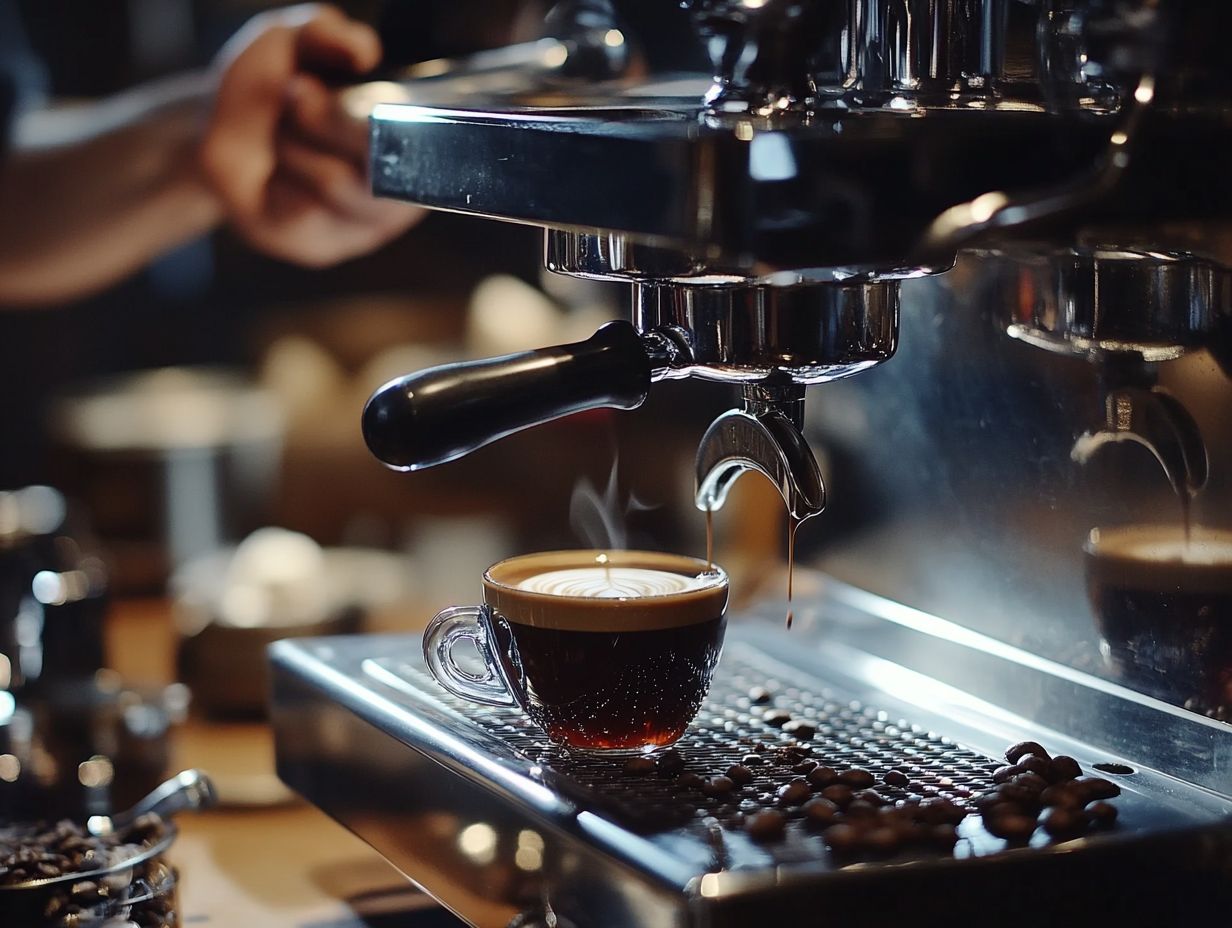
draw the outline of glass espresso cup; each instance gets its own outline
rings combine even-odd
[[[657,552],[576,550],[538,553],[510,558],[492,566],[483,575],[483,605],[449,607],[433,617],[423,636],[424,655],[430,672],[445,689],[466,700],[493,705],[518,706],[555,742],[584,751],[640,754],[679,740],[703,702],[722,647],[729,580],[721,569],[698,559]],[[472,645],[482,663],[460,661],[454,649],[464,641]]]

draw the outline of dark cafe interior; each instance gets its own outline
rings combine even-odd
[[[7,928],[623,928],[737,928],[765,923],[1181,925],[1232,908],[1232,175],[1231,8],[1182,0],[210,0],[0,0],[0,926]]]

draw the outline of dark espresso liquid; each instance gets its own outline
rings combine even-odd
[[[553,738],[585,749],[632,749],[670,744],[677,740],[700,708],[722,649],[724,619],[720,618],[667,629],[592,632],[515,625],[514,632],[526,682],[526,713]]]
[[[1141,527],[1098,533],[1087,546],[1087,580],[1091,603],[1110,667],[1123,681],[1144,692],[1175,703],[1194,701],[1212,707],[1232,703],[1232,534],[1185,526],[1180,532],[1170,527]]]

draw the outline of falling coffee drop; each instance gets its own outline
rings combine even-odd
[[[706,512],[706,559],[709,571],[714,571],[713,548],[713,510],[707,507]]]
[[[787,604],[786,627],[791,630],[794,619],[794,610],[792,605],[793,593],[794,563],[794,551],[797,531],[803,520],[789,516],[787,553],[788,559],[787,588]]]

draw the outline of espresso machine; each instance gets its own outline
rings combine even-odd
[[[952,850],[847,859],[795,817],[775,842],[757,841],[743,825],[796,774],[776,768],[735,799],[683,795],[674,783],[552,747],[516,710],[473,706],[448,696],[428,677],[412,637],[349,637],[278,643],[271,652],[279,774],[462,918],[476,925],[741,925],[802,915],[862,924],[1101,919],[1160,925],[1225,909],[1232,893],[1232,418],[1232,177],[1221,162],[1232,135],[1232,71],[1221,46],[1232,16],[1218,4],[1115,0],[684,0],[681,5],[564,0],[549,13],[539,39],[459,60],[426,62],[382,89],[370,122],[373,191],[434,208],[544,227],[549,271],[628,284],[631,320],[610,323],[584,342],[411,373],[375,393],[363,414],[364,438],[378,459],[405,472],[441,465],[519,429],[593,407],[636,408],[659,381],[697,377],[739,397],[701,436],[696,459],[696,507],[720,513],[732,483],[750,470],[773,481],[794,524],[817,517],[816,543],[801,550],[792,630],[783,630],[783,602],[766,602],[730,619],[726,649],[707,703],[678,748],[689,768],[707,774],[759,749],[877,772],[909,767],[917,794],[971,807]],[[1068,840],[1005,841],[985,828],[976,803],[1007,743],[1033,739],[1116,782],[1120,815],[1115,829]]]

